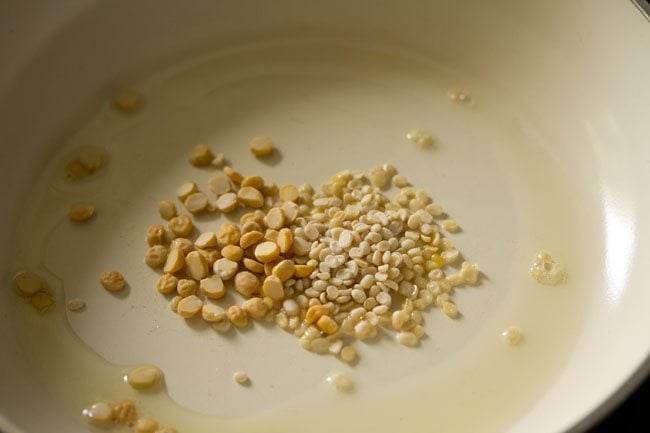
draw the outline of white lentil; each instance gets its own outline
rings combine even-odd
[[[369,322],[365,320],[360,320],[354,327],[355,336],[361,340],[374,337],[376,334],[376,328]]]
[[[501,337],[502,335],[504,341],[507,345],[512,346],[518,345],[521,341],[523,337],[523,332],[519,327],[513,326],[509,326],[501,332]]]
[[[418,343],[418,339],[416,335],[411,332],[405,331],[401,331],[403,332],[398,332],[396,336],[396,341],[400,344],[408,346],[413,346],[417,344]]]
[[[445,314],[451,318],[455,318],[456,317],[458,313],[456,305],[451,302],[447,301],[443,302],[442,303],[442,310]]]
[[[287,314],[287,315],[291,316],[295,316],[299,314],[300,310],[300,307],[297,302],[291,299],[286,299],[283,303],[283,308]]]
[[[69,300],[68,300],[66,304],[69,311],[78,311],[84,308],[85,306],[85,302],[83,299],[79,298],[73,298]]]
[[[333,387],[338,391],[343,392],[350,392],[353,388],[353,382],[343,374],[339,372],[333,372],[327,376],[326,381],[329,384]]]
[[[237,383],[241,385],[244,385],[249,383],[250,382],[250,378],[249,377],[245,372],[241,371],[238,371],[233,373],[233,380]]]
[[[160,423],[152,419],[148,418],[139,418],[136,422],[134,426],[134,431],[137,433],[157,433],[158,428]]]
[[[340,355],[341,359],[345,362],[350,363],[354,361],[357,355],[355,350],[354,347],[347,345],[349,346],[344,346],[341,350]]]
[[[460,228],[455,220],[451,219],[446,219],[448,220],[443,220],[441,223],[441,227],[445,230],[451,233],[459,232]]]

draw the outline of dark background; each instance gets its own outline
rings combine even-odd
[[[650,432],[650,378],[646,378],[644,382],[638,389],[607,417],[587,432],[590,433],[608,433],[613,432],[617,433],[626,432]]]

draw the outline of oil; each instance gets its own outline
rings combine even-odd
[[[509,95],[481,80],[405,54],[373,49],[303,41],[248,46],[206,56],[152,75],[132,85],[146,98],[143,110],[127,115],[112,110],[109,101],[65,143],[36,186],[22,225],[15,270],[28,269],[44,277],[59,299],[55,310],[41,317],[16,297],[12,320],[36,374],[65,411],[83,426],[82,409],[96,400],[135,399],[140,412],[182,432],[225,431],[308,432],[355,431],[503,431],[523,416],[555,381],[578,336],[589,300],[586,289],[599,277],[584,268],[599,246],[588,243],[586,223],[577,217],[587,205],[577,198],[548,136],[534,127],[535,119]],[[437,310],[424,313],[427,335],[415,349],[398,345],[385,333],[371,343],[355,343],[361,359],[354,366],[301,350],[295,337],[260,323],[244,331],[219,334],[200,321],[185,321],[168,310],[168,300],[154,290],[157,274],[143,264],[146,226],[159,220],[156,210],[159,199],[173,199],[174,190],[185,180],[195,180],[204,190],[213,171],[193,168],[185,161],[190,148],[199,143],[209,144],[243,174],[257,174],[277,184],[310,182],[315,186],[342,169],[366,169],[389,160],[414,184],[427,190],[463,228],[452,240],[470,261],[479,263],[484,274],[480,286],[457,289],[454,298],[462,314],[453,321]],[[106,167],[77,183],[65,179],[62,168],[77,148],[85,146],[101,149],[109,157]],[[531,260],[540,248],[551,250],[568,271],[568,281],[555,287],[540,286],[527,275]],[[152,391],[134,391],[121,380],[130,366],[153,363],[164,371],[164,386]],[[74,201],[94,202],[98,213],[90,224],[76,225],[67,221],[67,206]],[[272,136],[279,151],[263,162],[249,155],[246,144],[255,135]],[[119,269],[129,282],[126,291],[114,295],[102,289],[97,278],[105,269]],[[354,391],[341,396],[324,382],[330,371],[339,371],[354,381]],[[435,145],[423,149],[403,139],[413,127],[434,133]],[[517,348],[504,345],[500,333],[508,326],[520,326],[525,337]],[[471,92],[471,104],[453,104],[446,93],[461,86]],[[65,300],[80,297],[87,303],[83,311],[66,311]],[[232,381],[232,373],[241,370],[249,374],[251,385],[243,388]],[[198,217],[197,226],[203,231],[226,218]]]

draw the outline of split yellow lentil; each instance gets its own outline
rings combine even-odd
[[[269,155],[273,152],[274,148],[273,142],[269,137],[261,136],[257,136],[252,139],[249,143],[249,149],[254,156],[259,157],[264,157]]]
[[[127,113],[132,112],[136,110],[140,107],[142,100],[141,94],[134,90],[130,89],[124,90],[116,96],[113,102],[113,107],[117,110],[121,112]]]
[[[95,213],[95,205],[88,203],[76,203],[71,206],[69,210],[69,219],[75,222],[80,222],[85,221],[91,218]]]
[[[101,274],[100,278],[100,282],[105,289],[110,292],[116,292],[120,291],[125,287],[126,283],[124,276],[120,273],[116,271],[107,271]]]
[[[204,144],[200,144],[193,148],[188,156],[188,161],[193,165],[199,167],[206,166],[211,164],[214,158],[214,156],[211,150],[208,146]]]

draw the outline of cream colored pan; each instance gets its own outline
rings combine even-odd
[[[96,431],[81,414],[92,402],[134,399],[139,413],[183,432],[470,432],[557,432],[582,430],[603,416],[646,377],[650,347],[649,232],[650,136],[650,24],[639,8],[629,1],[274,1],[5,1],[0,8],[0,173],[3,194],[0,216],[0,430],[8,432]],[[424,312],[426,337],[414,349],[397,344],[389,334],[355,346],[360,358],[354,365],[303,350],[294,336],[262,323],[228,335],[176,316],[154,286],[158,276],[143,263],[146,227],[160,221],[155,206],[188,178],[203,183],[214,173],[192,167],[185,160],[190,147],[203,142],[223,153],[238,170],[279,183],[321,183],[337,172],[390,162],[416,186],[426,190],[463,229],[450,237],[466,260],[481,265],[481,284],[456,290],[453,297],[461,315],[453,321],[436,309]],[[42,277],[57,300],[52,311],[40,315],[15,293],[11,276],[26,269]],[[108,162],[94,177],[70,184],[63,176],[64,163],[83,146],[102,150]],[[532,259],[544,248],[568,271],[564,284],[540,285],[528,274]],[[121,380],[125,371],[140,364],[154,364],[164,372],[164,385],[149,391],[134,390]],[[116,113],[109,101],[126,87],[143,94],[143,107],[131,117]],[[274,138],[278,153],[264,164],[250,155],[245,143],[260,133]],[[98,211],[91,225],[72,225],[65,216],[70,202],[93,201]],[[128,290],[112,296],[100,287],[97,276],[108,267],[121,270],[128,282]],[[337,393],[324,380],[334,370],[354,381],[352,393]],[[406,140],[406,133],[415,128],[430,132],[436,143],[425,150]],[[509,326],[519,326],[524,336],[518,346],[506,345],[500,333]],[[252,382],[243,387],[231,380],[235,371],[246,371]],[[83,311],[68,311],[66,301],[78,297],[86,301]],[[203,218],[200,228],[216,227],[225,218]],[[114,425],[108,431],[129,431],[127,426]]]

